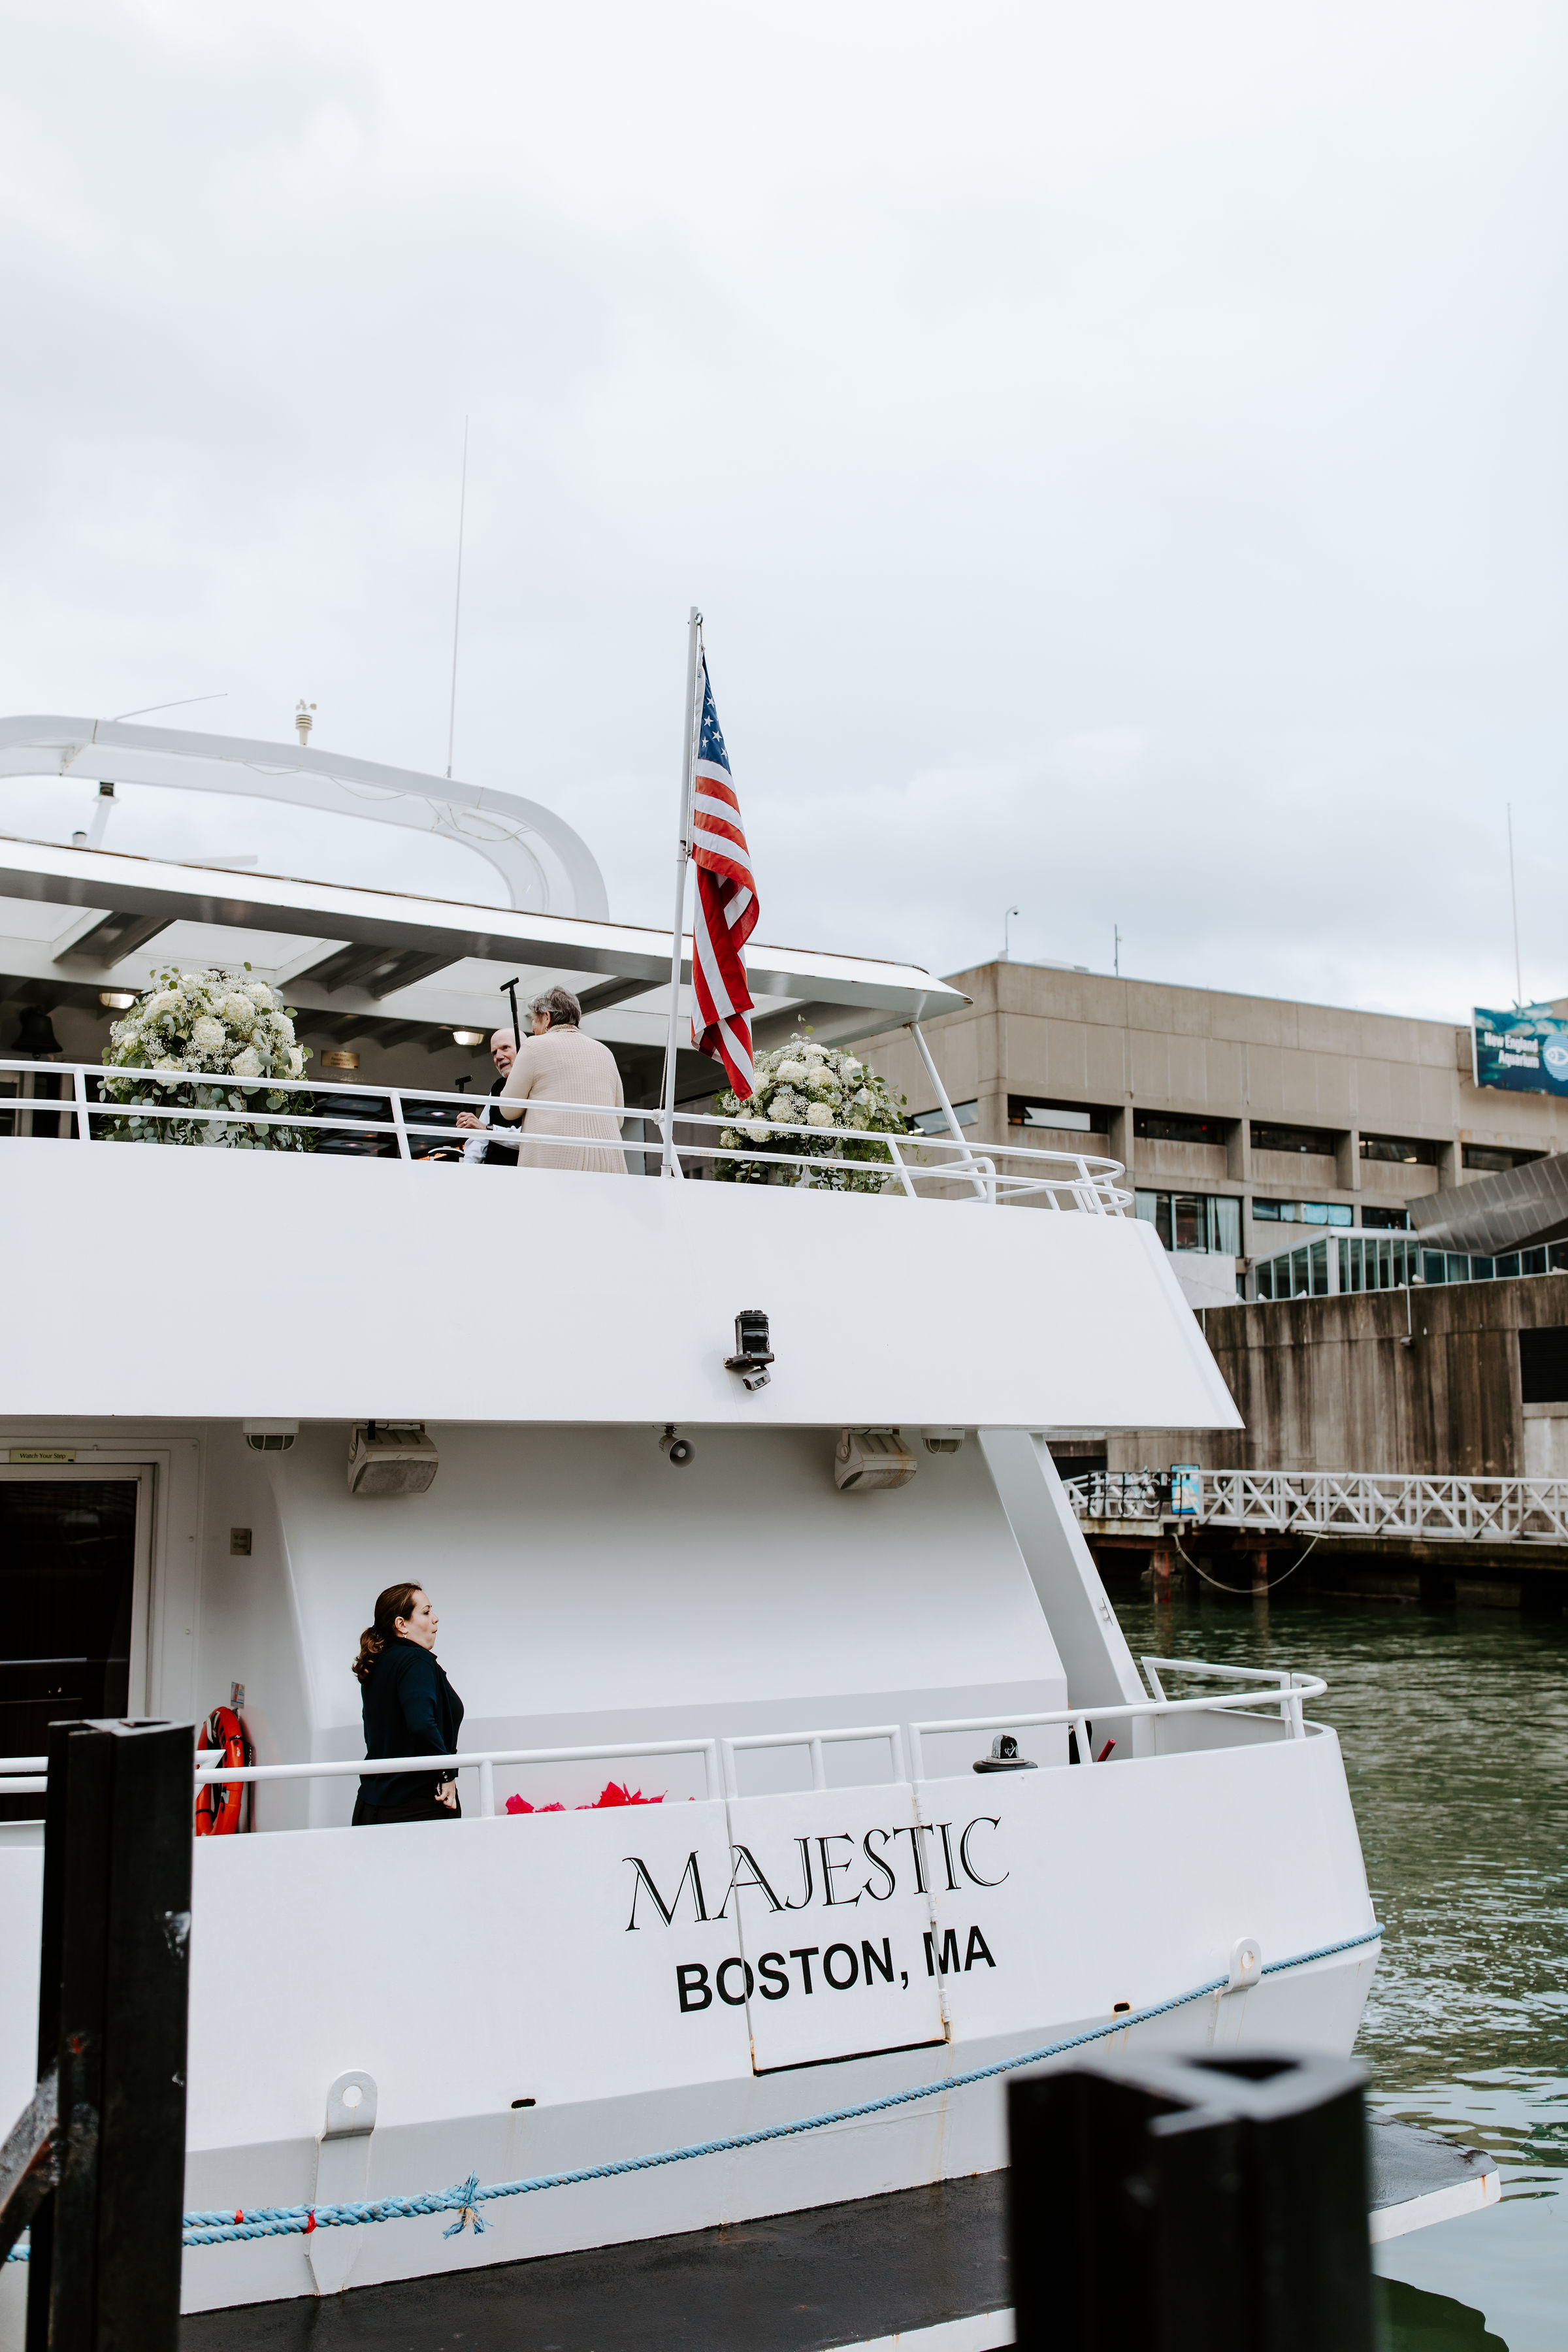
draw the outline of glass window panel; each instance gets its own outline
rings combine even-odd
[[[1568,1244],[1557,1243],[1550,1245],[1548,1255],[1550,1267],[1553,1270],[1568,1270]]]
[[[1547,1270],[1547,1253],[1545,1247],[1536,1247],[1521,1252],[1522,1271],[1529,1276],[1543,1273]]]
[[[1273,1276],[1273,1265],[1271,1261],[1264,1261],[1257,1269],[1258,1299],[1271,1301],[1274,1294]]]
[[[1239,1201],[1233,1196],[1216,1196],[1211,1204],[1214,1223],[1214,1248],[1221,1253],[1237,1255],[1241,1254],[1241,1223]]]
[[[1444,1253],[1422,1250],[1419,1254],[1420,1271],[1425,1281],[1430,1284],[1442,1284],[1446,1278],[1446,1264]]]
[[[1469,1279],[1474,1280],[1489,1280],[1496,1277],[1496,1262],[1490,1257],[1472,1255],[1469,1260]]]
[[[1197,1196],[1181,1195],[1173,1197],[1175,1247],[1177,1251],[1205,1251],[1208,1244],[1205,1199]]]
[[[1298,1297],[1310,1295],[1310,1251],[1303,1246],[1291,1253],[1291,1266],[1293,1295]]]
[[[1327,1296],[1329,1291],[1328,1244],[1326,1241],[1313,1244],[1310,1248],[1311,1272],[1311,1292],[1313,1296]]]
[[[1520,1255],[1516,1253],[1498,1258],[1495,1262],[1497,1275],[1500,1279],[1519,1276],[1521,1269]]]

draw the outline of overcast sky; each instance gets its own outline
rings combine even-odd
[[[1514,995],[1504,803],[1513,802],[1526,998],[1568,990],[1563,893],[1565,55],[1562,8],[1488,0],[898,5],[300,0],[9,0],[1,26],[0,710],[98,714],[224,690],[163,722],[286,740],[298,697],[318,703],[316,745],[438,772],[445,765],[460,444],[472,418],[455,773],[552,803],[595,850],[617,916],[661,923],[668,904],[687,606],[697,601],[760,882],[763,938],[963,967],[997,952],[1011,903],[1014,953],[1110,968],[1159,979],[1458,1017]],[[106,845],[258,855],[266,866],[494,895],[463,854],[391,835],[380,849],[229,803],[152,810],[128,799]],[[0,787],[0,829],[68,835],[87,814],[82,787]]]

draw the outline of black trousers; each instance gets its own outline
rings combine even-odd
[[[351,1825],[361,1826],[434,1821],[450,1821],[461,1818],[460,1801],[451,1808],[432,1798],[416,1799],[402,1804],[381,1807],[367,1804],[363,1790],[356,1799]]]

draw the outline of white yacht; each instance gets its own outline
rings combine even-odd
[[[195,1860],[184,2307],[194,2313],[665,2237],[994,2172],[1006,2162],[1001,2068],[1088,2036],[1185,2048],[1351,2050],[1379,1948],[1337,1738],[1306,1711],[1319,1682],[1131,1656],[1052,1463],[1047,1433],[1236,1426],[1235,1408],[1157,1242],[1103,1160],[972,1149],[958,1125],[899,1145],[881,1194],[710,1181],[720,1125],[687,1110],[666,1139],[657,1109],[669,940],[610,919],[592,855],[560,819],[525,801],[283,746],[69,719],[0,721],[0,774],[239,793],[421,825],[480,849],[510,904],[488,906],[147,860],[87,836],[71,848],[0,838],[0,1194],[9,1246],[0,1402],[0,1506],[7,1551],[0,1891],[0,2126],[26,2103],[34,2074],[42,1727],[58,1715],[238,1713],[254,1752],[243,1832],[198,1838]],[[118,1148],[96,1088],[109,1010],[169,964],[242,968],[285,991],[302,1034],[360,1065],[300,1097],[315,1150]],[[542,1168],[508,1178],[428,1156],[447,1132],[512,980],[572,985],[626,1077],[629,1181]],[[377,1591],[404,1578],[425,1585],[440,1612],[439,1658],[464,1701],[458,1822],[350,1829],[363,1741],[353,1657]],[[761,1045],[804,1027],[837,1045],[958,1010],[963,999],[915,966],[752,946]],[[0,2342],[20,2342],[20,2265],[0,2285]],[[682,1102],[712,1094],[714,1066],[682,1057]],[[384,2219],[316,2226],[342,2204],[381,2205]],[[767,1346],[737,1347],[740,1313],[767,1317]]]

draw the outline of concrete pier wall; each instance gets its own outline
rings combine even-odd
[[[1568,1399],[1525,1398],[1520,1333],[1562,1330],[1568,1322],[1568,1275],[1417,1288],[1409,1294],[1410,1345],[1406,1346],[1406,1293],[1355,1295],[1210,1309],[1202,1317],[1205,1336],[1247,1425],[1241,1432],[1130,1432],[1110,1433],[1105,1450],[1112,1472],[1189,1461],[1213,1468],[1310,1469],[1513,1476],[1553,1475],[1568,1430]],[[1561,1351],[1527,1344],[1534,1366]],[[1536,1370],[1528,1385],[1568,1387]]]

